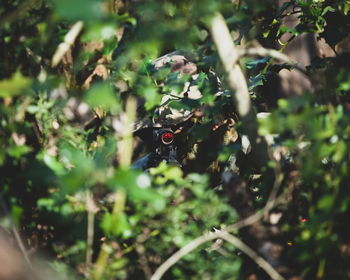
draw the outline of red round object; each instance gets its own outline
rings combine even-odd
[[[171,144],[173,142],[174,138],[174,134],[171,132],[167,131],[163,133],[161,137],[161,139],[164,144]]]

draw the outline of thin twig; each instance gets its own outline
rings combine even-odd
[[[281,166],[279,161],[278,161],[274,158],[272,149],[269,146],[268,151],[268,153],[270,158],[275,164],[274,170],[274,174],[275,178],[274,179],[274,183],[271,191],[267,201],[266,205],[268,208],[271,204],[271,207],[274,207],[276,198],[279,191],[284,177],[283,175]]]
[[[43,135],[40,130],[39,126],[35,117],[34,115],[33,118],[31,120],[32,124],[32,128],[37,141],[39,146],[42,146],[43,142]]]
[[[145,279],[148,280],[150,280],[152,276],[152,271],[149,265],[147,258],[145,254],[145,248],[143,245],[151,236],[151,232],[147,229],[148,230],[144,230],[144,232],[137,237],[137,241],[135,249],[139,256],[140,260],[140,264],[143,271],[145,275]]]
[[[216,235],[219,231],[214,233],[210,232],[203,235],[193,240],[175,253],[164,262],[155,272],[151,278],[151,280],[159,280],[166,271],[183,257],[191,252],[201,245],[209,241],[219,238],[225,239],[221,236]],[[246,227],[255,223],[261,219],[274,207],[278,204],[285,200],[286,194],[283,193],[273,200],[266,204],[264,208],[259,212],[252,215],[236,223],[225,228],[226,233],[234,231],[244,227]],[[274,185],[275,188],[279,187],[278,185]]]
[[[146,280],[150,280],[152,276],[152,271],[149,266],[147,258],[145,254],[145,249],[142,243],[138,243],[135,248],[137,253],[138,253],[140,260],[140,265],[144,273],[145,277]]]
[[[161,279],[162,275],[172,266],[176,263],[183,257],[194,250],[201,245],[209,241],[219,238],[219,236],[215,233],[209,232],[193,240],[189,243],[183,247],[166,260],[155,272],[152,276],[150,280],[157,280]]]
[[[94,203],[92,195],[90,191],[87,191],[86,208],[88,215],[87,236],[87,240],[86,259],[86,263],[88,267],[90,267],[92,263],[93,248],[94,230],[94,216],[97,209],[95,203]]]
[[[93,267],[91,275],[91,280],[96,280],[100,279],[108,263],[109,256],[111,252],[108,247],[105,243],[103,243],[100,251],[96,261]],[[116,218],[120,217],[120,216],[124,211],[124,209],[126,201],[126,195],[123,190],[119,190],[114,193],[115,198],[114,196],[113,216]]]
[[[125,110],[125,114],[121,116],[123,116],[122,121],[123,128],[122,133],[123,133],[121,141],[119,143],[119,151],[120,166],[127,169],[130,166],[132,157],[133,147],[133,125],[136,119],[137,103],[136,98],[129,96],[126,101]]]
[[[221,236],[217,235],[217,231],[216,233],[209,232],[200,236],[193,240],[182,248],[176,252],[165,261],[155,272],[152,276],[151,280],[159,280],[166,271],[183,257],[191,252],[201,245],[207,242],[218,238],[222,238]],[[226,233],[237,230],[244,227],[254,224],[265,216],[265,213],[267,213],[275,206],[285,199],[286,195],[282,194],[275,199],[274,199],[273,203],[270,203],[264,207],[261,211],[250,216],[236,223],[225,228]]]
[[[225,231],[219,231],[218,233],[221,238],[232,244],[238,249],[245,253],[247,255],[256,263],[274,280],[284,280],[285,278],[280,275],[266,260],[261,257],[253,250],[238,238],[235,236]]]
[[[270,275],[272,279],[280,280],[284,279],[275,269],[255,252],[236,237],[230,234],[226,231],[216,231],[207,233],[195,239],[182,248],[165,261],[155,272],[152,276],[150,280],[160,280],[166,271],[176,263],[183,257],[194,250],[201,245],[209,241],[221,238],[231,243],[250,257]]]
[[[288,56],[284,54],[277,50],[272,49],[268,49],[260,47],[256,48],[242,49],[238,50],[239,54],[238,60],[242,56],[246,55],[255,56],[259,56],[263,57],[270,56],[270,57],[278,60],[292,66],[294,68],[306,75],[308,75],[308,73]]]
[[[275,199],[269,203],[265,205],[265,206],[261,211],[254,214],[234,224],[228,226],[224,229],[228,232],[232,232],[237,230],[251,225],[257,222],[261,219],[271,210],[277,205],[279,204],[286,199],[286,195],[284,192]]]
[[[284,43],[281,42],[279,38],[278,41],[282,46],[278,51],[278,52],[282,53],[283,51],[288,45],[288,44],[297,36],[293,35]],[[270,58],[267,63],[262,72],[262,74],[265,74],[267,70],[271,64],[273,60],[274,59]]]
[[[246,227],[255,223],[262,219],[268,212],[278,204],[285,200],[287,194],[283,193],[276,198],[274,194],[277,194],[279,189],[281,185],[282,180],[276,177],[273,188],[270,194],[268,201],[265,206],[261,211],[250,216],[236,223],[225,228],[224,234],[227,238],[230,232],[237,230],[241,228]],[[229,241],[222,236],[214,235],[220,233],[220,231],[216,231],[215,233],[210,232],[203,235],[193,240],[170,257],[160,266],[152,276],[151,280],[159,280],[166,271],[183,257],[194,250],[202,244],[214,239],[221,238]],[[277,278],[272,279],[285,279],[277,273],[270,271],[270,264],[268,268],[269,272],[267,272],[263,266],[266,261],[264,260],[256,254],[253,250],[248,247],[244,247],[245,244],[238,239],[240,241],[239,245],[241,245],[245,248],[235,246],[244,252],[254,260],[258,264],[272,277],[270,273],[273,273]],[[229,236],[231,244],[233,239]],[[258,262],[257,260],[255,256],[258,256]],[[243,249],[248,248],[248,251]],[[237,239],[235,236],[234,239]]]
[[[56,67],[59,64],[63,57],[67,52],[73,45],[76,39],[81,31],[83,27],[83,22],[81,21],[77,21],[71,28],[64,38],[64,42],[60,43],[57,48],[52,58],[52,59],[51,63],[52,67]]]

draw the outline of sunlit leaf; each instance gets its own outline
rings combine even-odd
[[[146,100],[145,105],[146,110],[149,110],[158,105],[159,105],[162,98],[162,95],[159,94],[157,88],[150,86],[143,89],[142,90],[142,94]]]
[[[17,146],[13,146],[8,150],[8,154],[16,158],[18,158],[22,157],[22,156],[27,154],[32,151],[32,148],[30,146],[24,145],[19,146],[15,145]]]
[[[104,15],[103,2],[100,0],[77,0],[73,1],[67,0],[52,0],[55,6],[55,11],[62,17],[66,19],[73,20],[83,20],[87,22],[91,21],[95,21],[102,18]]]
[[[92,86],[87,92],[85,97],[85,101],[92,107],[96,107],[100,106],[107,109],[112,111],[114,113],[118,112],[120,110],[120,106],[121,106],[119,102],[116,94],[112,87],[107,83],[101,83],[93,85]]]
[[[11,216],[16,226],[19,226],[20,224],[20,219],[23,212],[23,208],[19,206],[15,205],[13,205],[11,209]]]
[[[117,236],[124,233],[126,234],[130,231],[130,227],[128,222],[125,213],[121,213],[117,215],[109,213],[105,213],[102,220],[101,225],[101,227],[107,235],[112,236]]]
[[[0,80],[0,97],[8,97],[20,95],[27,95],[30,93],[30,89],[29,89],[32,83],[32,79],[27,77],[24,77],[18,70],[11,78],[7,79]]]

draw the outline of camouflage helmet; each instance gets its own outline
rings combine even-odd
[[[169,106],[169,102],[172,100],[176,100],[184,97],[195,100],[201,98],[201,94],[196,85],[191,85],[190,82],[185,82],[182,92],[178,92],[174,90],[169,94],[164,94],[156,111],[156,116],[152,119],[147,119],[141,123],[137,123],[135,128],[137,130],[148,127],[161,127],[174,126],[187,120],[192,116],[193,112],[185,109],[174,109]],[[182,77],[185,75],[192,75],[192,79],[194,80],[198,77],[197,70],[197,65],[193,57],[193,55],[179,51],[175,51],[155,59],[152,64],[155,70],[159,70],[169,65],[172,73],[178,72],[178,77]]]

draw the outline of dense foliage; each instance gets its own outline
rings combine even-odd
[[[189,1],[83,0],[5,0],[0,3],[0,194],[1,206],[0,233],[18,247],[14,232],[19,231],[25,247],[23,252],[29,259],[37,276],[48,279],[148,279],[164,261],[179,249],[204,233],[225,228],[263,209],[269,197],[276,200],[274,208],[254,225],[231,232],[269,261],[276,270],[287,279],[350,279],[350,233],[347,225],[350,215],[349,165],[350,111],[350,56],[347,45],[350,29],[350,1],[292,0],[281,4],[271,0],[216,1],[204,0]],[[260,153],[242,153],[242,123],[231,98],[232,93],[210,32],[211,19],[219,12],[223,15],[238,48],[248,49],[252,46],[274,46],[280,44],[282,36],[290,36],[281,50],[292,41],[308,33],[325,41],[336,54],[331,57],[317,57],[303,70],[294,68],[291,64],[279,63],[270,56],[262,57],[241,56],[239,63],[246,77],[255,110],[272,113],[258,120],[258,134],[268,139],[268,160],[262,163],[255,156]],[[162,96],[175,94],[180,95],[166,104],[172,109],[196,112],[183,122],[181,133],[181,166],[163,163],[147,172],[130,167],[137,156],[134,149],[139,140],[131,137],[133,123],[158,119]],[[183,257],[165,273],[164,279],[266,279],[267,275],[258,265],[229,242],[205,243]],[[273,94],[269,85],[279,72],[286,69],[290,71],[303,71],[312,86],[301,94],[287,99]],[[175,50],[180,50],[196,62],[198,77],[194,80],[191,75],[180,75],[167,67],[157,71],[150,61]],[[199,88],[202,97],[194,100],[180,96],[186,81]],[[286,27],[283,20],[292,16],[298,20],[294,28]]]

